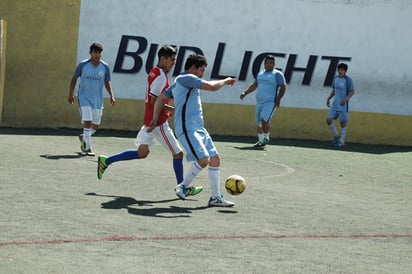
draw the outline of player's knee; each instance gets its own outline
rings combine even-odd
[[[184,155],[184,153],[182,152],[180,152],[176,154],[173,154],[173,158],[176,159],[182,159]]]
[[[205,157],[203,158],[198,160],[198,164],[202,167],[200,168],[204,168],[208,166],[209,165],[209,161],[210,161],[209,157]]]
[[[210,166],[215,167],[219,167],[220,165],[220,156],[218,155],[215,156],[210,158],[209,163]]]
[[[144,159],[145,158],[149,155],[150,151],[148,146],[142,145],[140,145],[137,152],[139,156],[140,159]]]

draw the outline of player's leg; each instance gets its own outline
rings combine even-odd
[[[98,179],[101,179],[105,170],[106,170],[108,166],[115,162],[132,160],[139,159],[144,159],[149,155],[150,151],[150,146],[154,144],[154,138],[152,134],[147,132],[145,126],[143,126],[138,133],[135,142],[137,148],[125,150],[115,154],[109,156],[101,155],[98,158],[98,164],[97,173]]]
[[[345,146],[345,141],[347,133],[347,123],[349,120],[349,113],[345,111],[341,112],[339,112],[339,118],[341,129],[341,135],[339,141],[336,145],[337,146],[341,147]]]
[[[332,108],[330,108],[329,112],[326,119],[326,122],[328,126],[332,132],[333,136],[332,144],[334,145],[338,143],[339,141],[339,133],[334,124],[333,121],[334,120],[338,117],[338,113]]]
[[[262,106],[261,104],[257,104],[256,107],[256,116],[257,132],[258,140],[256,144],[253,146],[257,147],[260,146],[261,140],[263,140],[264,136],[264,133],[262,125],[262,118],[261,114],[262,110]]]
[[[79,137],[81,144],[81,151],[87,154],[88,155],[92,154],[91,143],[92,122],[93,122],[93,110],[91,107],[87,106],[83,106],[79,108],[82,124],[83,122],[83,132]]]
[[[188,132],[178,137],[179,140],[186,152],[186,158],[188,162],[193,162],[189,168],[185,176],[183,181],[175,188],[176,194],[179,198],[184,199],[186,197],[185,193],[190,184],[193,180],[209,163],[209,155],[204,143],[205,134],[201,131],[194,132]]]
[[[215,206],[230,207],[234,206],[234,203],[226,200],[224,198],[220,191],[220,164],[221,160],[216,148],[211,137],[207,134],[206,140],[206,144],[205,144],[210,156],[209,160],[208,175],[211,193],[208,204],[210,206]]]
[[[270,142],[270,121],[274,114],[276,109],[275,103],[273,102],[266,102],[262,107],[261,116],[261,120],[263,132],[263,140],[261,141],[264,146]]]
[[[183,181],[184,176],[183,159],[184,153],[167,121],[158,127],[160,129],[155,133],[155,139],[167,150],[172,154],[173,158],[173,167],[176,179],[177,185]]]

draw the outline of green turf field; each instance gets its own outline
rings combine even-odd
[[[148,159],[117,163],[109,167],[100,182],[96,176],[97,157],[84,157],[79,154],[78,132],[70,129],[46,130],[20,130],[0,128],[0,273],[412,273],[412,148],[350,144],[345,149],[336,149],[324,142],[292,140],[275,140],[263,150],[252,150],[253,138],[215,137],[215,141],[222,158],[221,172],[222,180],[231,174],[241,174],[247,181],[247,189],[242,195],[225,197],[236,203],[234,209],[208,208],[209,188],[206,170],[202,171],[193,184],[205,186],[204,192],[185,201],[178,200],[173,191],[175,184],[171,158],[161,146],[155,145]],[[100,132],[92,139],[96,154],[110,154],[134,147],[134,133]]]

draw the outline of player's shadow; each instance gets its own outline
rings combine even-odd
[[[60,155],[44,154],[40,155],[41,158],[43,158],[51,160],[70,159],[76,159],[81,158],[86,156],[81,153],[77,152],[76,154]]]
[[[101,207],[105,209],[126,209],[129,214],[151,217],[168,218],[186,218],[190,217],[190,213],[194,210],[203,210],[209,207],[206,206],[193,208],[172,206],[166,207],[153,207],[153,204],[158,204],[174,202],[179,200],[178,198],[163,200],[156,201],[148,200],[141,200],[139,201],[131,197],[115,196],[109,195],[105,195],[93,193],[87,193],[84,195],[104,197],[114,198],[107,202],[101,203]],[[130,207],[134,205],[140,206],[139,208],[135,207]]]
[[[256,147],[252,145],[253,146],[246,146],[242,147],[236,146],[233,148],[240,150],[254,150],[261,151],[265,150],[265,147]]]

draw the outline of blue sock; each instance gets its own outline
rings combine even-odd
[[[177,159],[173,158],[173,166],[177,182],[177,184],[181,183],[184,179],[183,158]]]
[[[131,160],[140,158],[138,154],[137,149],[131,149],[115,154],[111,156],[106,159],[106,164],[109,165],[113,163],[114,162]]]

